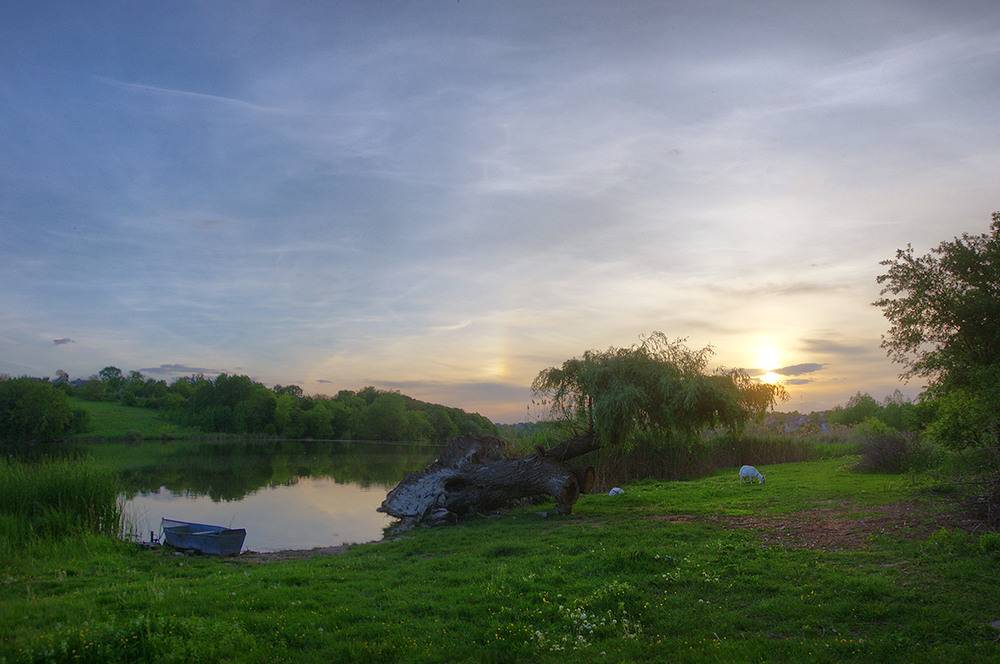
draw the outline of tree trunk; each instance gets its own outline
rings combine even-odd
[[[453,523],[459,518],[480,512],[488,512],[508,506],[520,499],[548,495],[555,499],[558,513],[568,514],[581,493],[593,486],[594,472],[590,467],[570,468],[562,462],[596,448],[592,439],[575,439],[528,457],[508,459],[512,446],[507,440],[486,436],[464,436],[451,441],[441,456],[425,470],[412,473],[391,490],[378,510],[406,521],[434,524]]]

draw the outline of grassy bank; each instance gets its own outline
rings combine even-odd
[[[442,529],[410,531],[394,541],[356,547],[337,556],[245,556],[228,560],[183,557],[92,537],[60,540],[2,560],[5,582],[0,587],[0,661],[268,662],[273,661],[331,662],[766,661],[990,661],[1000,654],[990,622],[1000,619],[994,596],[1000,577],[1000,542],[994,535],[972,536],[947,526],[947,508],[910,476],[860,474],[850,470],[854,457],[766,467],[767,484],[741,487],[733,470],[686,482],[646,481],[626,486],[624,496],[584,495],[569,517],[543,516],[544,505]]]
[[[207,434],[195,428],[179,425],[167,419],[158,411],[146,408],[126,406],[111,402],[89,401],[77,398],[70,398],[72,407],[84,409],[90,415],[90,426],[88,431],[73,438],[123,438],[138,433],[144,438],[150,439],[165,438],[170,439],[188,436],[203,436]]]

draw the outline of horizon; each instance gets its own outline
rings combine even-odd
[[[100,370],[84,375],[74,376],[67,374],[67,380],[71,383],[90,380],[100,380],[100,371],[107,367],[118,368],[126,378],[131,371],[138,371],[146,381],[150,379],[165,382],[168,386],[177,381],[199,377],[214,381],[220,373],[205,373],[201,371],[168,379],[157,378],[149,375],[142,370],[126,368],[109,365]],[[551,410],[539,410],[535,413],[531,412],[530,405],[526,406],[526,418],[503,421],[495,420],[478,411],[470,410],[458,405],[434,402],[427,402],[436,405],[452,408],[459,408],[467,412],[482,415],[495,424],[503,425],[529,424],[548,420],[543,414],[550,414]],[[424,399],[419,399],[396,388],[382,388],[372,385],[366,385],[355,388],[341,386],[331,391],[310,393],[303,391],[303,397],[334,399],[340,391],[356,393],[370,386],[388,392],[396,392],[404,396],[426,402]],[[842,403],[837,403],[830,407],[805,411],[785,407],[791,400],[785,402],[777,401],[770,413],[776,413],[808,415],[814,413],[827,412],[847,405],[848,398]],[[0,373],[0,378],[27,378],[52,382],[59,378],[58,371],[52,376],[11,376]],[[245,376],[271,390],[287,386],[279,383],[267,384],[250,374],[227,374]],[[888,392],[886,395],[868,394],[881,404],[894,394]],[[869,394],[861,389],[849,396],[859,393]],[[912,401],[914,396],[907,399]],[[533,398],[530,403],[535,403]]]
[[[881,399],[899,389],[912,400],[923,386],[904,382],[879,344],[889,325],[875,306],[881,263],[911,244],[918,256],[961,233],[982,234],[998,208],[996,175],[1000,170],[1000,8],[985,3],[884,0],[855,5],[818,2],[574,2],[254,3],[122,3],[104,8],[69,2],[7,3],[0,12],[0,288],[0,374],[48,376],[61,369],[76,377],[110,365],[166,380],[200,372],[248,375],[265,385],[296,384],[309,394],[369,385],[508,422],[522,420],[531,402],[530,384],[539,371],[593,349],[630,346],[654,331],[717,351],[710,367],[742,368],[762,380],[782,380],[791,395],[777,410],[826,411],[860,391]]]

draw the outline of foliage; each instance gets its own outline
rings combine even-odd
[[[991,429],[983,425],[995,417],[977,391],[966,388],[957,388],[928,399],[926,407],[933,411],[933,419],[923,428],[923,435],[925,439],[953,449],[960,449],[984,446],[994,441]]]
[[[733,471],[690,482],[642,482],[626,486],[623,496],[583,495],[570,518],[540,518],[537,505],[502,518],[474,521],[449,529],[419,529],[381,544],[354,547],[342,555],[263,560],[180,557],[125,545],[56,542],[3,560],[4,582],[0,587],[0,661],[203,662],[549,662],[886,661],[955,662],[995,660],[995,582],[1000,566],[996,539],[937,529],[927,538],[919,521],[851,546],[810,547],[793,539],[807,518],[826,519],[835,513],[861,531],[881,504],[915,500],[919,495],[906,476],[852,473],[850,460],[837,459],[770,468],[765,487],[740,487]],[[732,526],[768,518],[763,528]]]
[[[958,390],[968,390],[966,397],[985,418],[978,426],[989,435],[989,444],[997,445],[1000,434],[1000,324],[1000,225],[1000,211],[992,215],[989,232],[979,235],[966,234],[941,243],[928,254],[915,256],[912,246],[897,251],[895,259],[881,262],[889,269],[876,280],[883,285],[879,298],[874,304],[882,309],[891,326],[882,343],[890,356],[905,367],[903,378],[922,377],[929,381],[929,396],[933,398]]]
[[[176,380],[171,384],[145,377],[138,371],[123,372],[116,367],[107,367],[88,380],[71,382],[66,372],[60,371],[54,387],[43,381],[27,379],[35,390],[52,388],[53,399],[65,401],[67,396],[86,401],[74,411],[64,434],[82,431],[87,424],[88,412],[100,418],[96,436],[121,436],[136,428],[146,438],[176,437],[198,432],[314,439],[445,441],[462,434],[496,434],[496,426],[483,416],[454,408],[423,402],[401,394],[368,386],[357,392],[342,390],[334,397],[305,395],[300,387],[293,385],[270,388],[244,375],[219,374],[215,379],[198,374]],[[33,396],[10,407],[26,412],[46,402]],[[144,409],[147,415],[113,413],[103,406],[111,403],[119,407]],[[137,421],[134,425],[119,426],[119,416]],[[49,417],[46,422],[62,422]]]
[[[72,408],[66,393],[46,381],[26,377],[15,379],[0,379],[0,441],[51,441],[87,429],[88,419],[84,411]]]
[[[826,419],[831,425],[852,426],[858,425],[868,420],[877,420],[892,430],[909,431],[919,431],[925,423],[921,421],[920,406],[905,399],[898,389],[893,394],[885,397],[881,403],[868,393],[858,392],[850,398],[845,406],[837,406],[826,414]]]
[[[830,423],[848,426],[858,424],[869,418],[876,417],[881,409],[878,403],[871,395],[859,391],[849,399],[845,407],[836,407],[828,416]]]
[[[575,422],[597,433],[602,443],[628,448],[651,435],[663,438],[675,434],[689,436],[711,425],[740,430],[753,416],[763,415],[777,400],[787,398],[782,386],[754,382],[739,370],[706,373],[707,363],[713,353],[711,347],[696,350],[688,349],[683,339],[669,340],[659,331],[630,347],[586,351],[581,358],[568,359],[559,367],[550,367],[540,372],[531,386],[536,397],[548,403],[556,416]]]

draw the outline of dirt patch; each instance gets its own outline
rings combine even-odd
[[[263,552],[247,551],[232,559],[239,562],[253,563],[280,562],[311,559],[316,557],[338,555],[358,546],[365,546],[380,543],[377,541],[367,543],[316,548],[305,550],[285,550],[273,552]]]
[[[653,517],[671,523],[681,523],[702,521],[722,524],[728,528],[752,529],[757,532],[764,545],[826,550],[861,549],[873,536],[884,535],[921,539],[925,539],[941,528],[971,531],[976,523],[954,511],[945,512],[915,503],[900,503],[873,506],[844,502],[818,505],[812,509],[792,513],[745,516],[711,516],[676,514]]]

